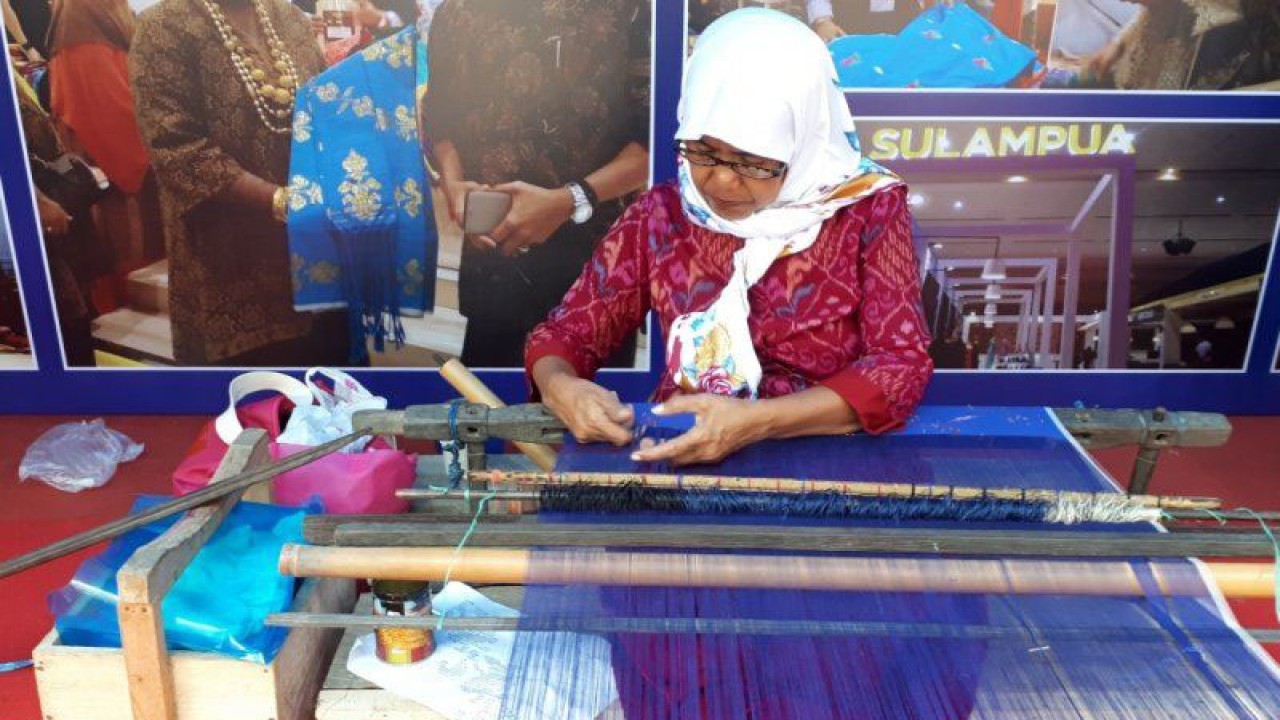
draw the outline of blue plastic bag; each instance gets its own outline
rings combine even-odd
[[[282,544],[302,542],[302,525],[306,510],[243,502],[236,506],[190,564],[161,603],[168,648],[215,653],[265,664],[272,660],[287,636],[287,628],[263,626],[266,615],[289,610],[297,581],[276,570]],[[48,597],[62,645],[97,647],[121,647],[117,615],[118,597],[116,574],[136,549],[154,540],[177,521],[178,515],[148,525],[116,538],[103,553],[85,561],[69,584]],[[165,501],[167,497],[141,497],[132,509],[135,513]]]

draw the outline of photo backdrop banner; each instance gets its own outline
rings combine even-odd
[[[12,100],[0,108],[0,176],[6,220],[0,261],[0,411],[34,413],[212,413],[224,404],[226,383],[244,368],[347,367],[396,406],[453,398],[435,368],[446,358],[461,357],[509,403],[528,398],[518,341],[558,300],[629,197],[675,176],[674,135],[683,61],[705,25],[738,6],[765,4],[800,18],[827,41],[866,153],[908,181],[936,373],[925,401],[954,404],[1154,406],[1240,413],[1280,413],[1280,290],[1273,270],[1280,192],[1280,80],[1266,75],[1280,57],[1280,19],[1270,2],[1159,0],[747,2],[708,0],[609,0],[578,14],[566,2],[479,11],[437,0],[387,2],[378,26],[341,13],[306,18],[307,3],[261,2],[278,39],[264,52],[225,47],[226,24],[198,0],[163,0],[107,17],[118,37],[71,36],[18,53],[8,69]],[[557,218],[511,240],[464,237],[464,224],[484,222],[482,190],[504,191],[521,216],[537,216],[541,188],[556,188],[608,167],[634,179],[582,224]],[[646,400],[664,362],[661,329],[646,322],[600,375],[627,400]],[[96,95],[89,77],[126,89],[127,102]]]

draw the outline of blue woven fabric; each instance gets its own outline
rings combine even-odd
[[[1255,644],[1238,634],[1191,563],[1132,561],[1128,569],[1151,590],[1146,597],[819,592],[780,587],[760,590],[538,586],[539,556],[537,552],[522,611],[527,618],[615,618],[784,619],[813,624],[837,621],[873,631],[850,635],[800,631],[794,635],[705,634],[611,634],[614,677],[626,717],[634,718],[981,719],[1160,718],[1174,720],[1280,717],[1280,674]],[[904,432],[880,438],[858,436],[763,443],[713,468],[691,468],[689,472],[749,476],[775,476],[1114,492],[1117,488],[1091,463],[1045,410],[1021,408],[925,408]],[[549,648],[545,633],[525,633],[517,641],[506,710],[512,718],[538,717],[546,707],[530,677],[549,653],[571,658],[575,649],[561,637]],[[627,450],[570,444],[560,456],[560,470],[655,470],[630,464]],[[1154,573],[1180,580],[1191,591],[1170,599],[1155,591]],[[631,521],[674,525],[708,518],[645,515]],[[641,408],[641,422],[676,430],[689,419],[652,418]],[[574,693],[599,693],[600,679],[584,678]],[[760,575],[768,578],[771,553],[754,553]],[[545,515],[548,521],[600,521],[602,517]],[[1148,524],[1119,526],[1133,533],[1157,532]],[[564,553],[547,553],[546,567],[566,562]],[[774,518],[774,523],[813,524],[813,520]],[[954,527],[959,524],[933,521],[931,526]]]

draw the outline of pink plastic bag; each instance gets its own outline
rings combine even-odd
[[[396,491],[412,486],[415,475],[415,456],[398,450],[384,439],[376,438],[359,453],[332,453],[314,462],[279,476],[272,481],[274,501],[282,505],[301,506],[318,499],[327,512],[336,514],[397,513],[408,511],[409,501],[395,497]],[[306,450],[305,446],[276,443],[295,404],[315,402],[312,389],[291,377],[279,373],[251,372],[237,377],[231,384],[229,409],[202,429],[173,475],[173,486],[176,494],[186,494],[205,486],[213,476],[231,440],[244,428],[264,429],[271,439],[270,452],[275,460]],[[256,393],[276,393],[268,397],[241,405],[239,400]]]

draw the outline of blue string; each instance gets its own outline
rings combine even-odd
[[[461,444],[457,424],[457,418],[458,408],[466,401],[457,399],[450,402],[449,406],[448,425],[451,438],[441,443],[442,450],[450,457],[446,469],[446,485],[442,486],[427,484],[429,490],[443,494],[462,486],[465,500],[469,500],[469,485],[464,484],[465,475],[461,464],[460,453]]]
[[[27,668],[33,665],[33,660],[27,659],[29,660],[21,660],[17,661],[0,663],[0,673],[7,673]]]
[[[457,423],[457,417],[459,408],[464,401],[455,398],[449,405],[448,425],[450,434],[450,443],[446,450],[450,457],[447,473],[449,484],[449,489],[456,489],[462,482],[464,475],[460,459],[460,448],[462,444],[459,438]]]
[[[1246,507],[1236,508],[1237,512],[1246,513],[1258,522],[1263,532],[1273,545],[1274,563],[1276,567],[1274,581],[1276,590],[1275,599],[1275,611],[1277,619],[1280,620],[1280,541],[1266,522],[1256,511]],[[1214,519],[1222,526],[1228,525],[1228,520],[1222,515],[1209,508],[1200,508],[1200,510]]]
[[[458,556],[476,528],[483,514],[487,502],[495,497],[495,492],[491,490],[479,501],[472,519],[467,529],[455,548],[448,567],[442,581],[442,587],[448,585],[454,565]],[[437,624],[436,631],[443,631],[446,613],[442,613],[439,617]]]

